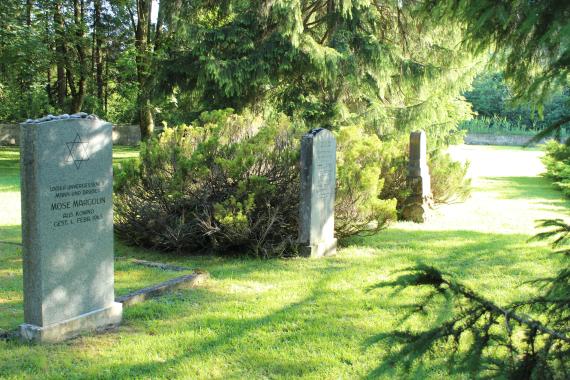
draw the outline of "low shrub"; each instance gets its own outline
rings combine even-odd
[[[265,120],[249,114],[236,115],[230,110],[205,113],[192,125],[165,129],[162,134],[143,145],[139,160],[130,162],[117,171],[115,189],[116,230],[120,238],[132,244],[161,250],[191,253],[206,250],[224,254],[245,253],[260,257],[271,257],[295,254],[299,212],[299,171],[300,139],[305,130],[280,114]],[[366,231],[377,231],[395,216],[395,201],[383,201],[377,198],[383,182],[379,180],[380,150],[376,136],[367,135],[357,126],[339,132],[336,220],[337,236],[344,237]]]
[[[431,183],[431,188],[434,201],[436,204],[447,203],[458,201],[463,201],[468,198],[471,193],[471,179],[466,176],[469,167],[469,163],[463,163],[453,160],[449,154],[445,153],[434,153],[430,158],[428,164],[430,169]]]
[[[408,171],[408,155],[403,152],[389,160],[385,160],[382,165],[381,176],[384,180],[384,185],[380,194],[380,198],[385,199],[396,199],[397,203],[397,211],[399,215],[405,201],[411,193],[411,189],[408,185],[407,179]]]
[[[433,152],[429,157],[428,164],[431,180],[431,187],[434,203],[439,204],[448,203],[465,200],[471,194],[471,180],[466,177],[468,167],[468,163],[463,163],[453,160],[449,154],[440,152]],[[385,199],[394,198],[397,200],[397,209],[399,214],[407,198],[411,194],[411,190],[407,182],[408,164],[408,155],[401,153],[383,164],[381,176],[384,180],[384,184],[379,198]]]
[[[382,165],[384,160],[381,140],[374,134],[367,134],[362,126],[351,126],[349,127],[341,128],[337,136],[337,200],[335,210],[335,228],[337,236],[341,238],[357,234],[374,233],[385,227],[389,222],[396,219],[396,198],[380,199],[381,191],[384,185],[384,180],[380,176]]]
[[[543,162],[546,168],[546,176],[554,181],[554,185],[562,191],[566,197],[570,197],[570,146],[551,140],[545,144],[545,150],[546,152],[542,159]]]
[[[194,125],[165,129],[161,136],[143,144],[140,160],[123,168],[117,176],[115,201],[116,209],[116,229],[120,237],[134,244],[169,251],[197,252],[204,249],[228,252],[247,250],[257,256],[280,255],[287,251],[297,233],[298,203],[299,192],[298,147],[300,132],[283,116],[265,122],[248,115],[238,116],[227,110],[204,114]]]
[[[536,135],[539,131],[534,125],[528,126],[524,124],[520,121],[514,122],[504,117],[495,115],[491,116],[482,116],[464,121],[460,124],[460,129],[473,133],[488,134],[500,135],[504,134],[532,136]]]

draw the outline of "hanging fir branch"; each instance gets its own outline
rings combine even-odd
[[[478,377],[506,376],[511,379],[570,379],[570,267],[566,261],[554,277],[540,279],[534,282],[543,289],[543,294],[531,299],[502,306],[486,298],[453,279],[450,275],[430,266],[422,265],[409,269],[406,274],[399,277],[393,284],[402,287],[418,286],[431,288],[430,292],[416,308],[422,312],[439,297],[451,304],[453,316],[441,325],[419,333],[400,332],[395,335],[406,344],[398,354],[406,361],[405,365],[410,366],[415,359],[420,358],[437,346],[448,344],[450,370],[472,373]],[[567,244],[570,237],[570,226],[561,220],[541,220],[539,226],[552,228],[535,236],[538,240],[552,239],[552,246],[560,248]],[[559,251],[568,255],[568,249]]]

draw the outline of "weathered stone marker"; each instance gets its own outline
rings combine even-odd
[[[403,219],[420,223],[425,222],[428,216],[429,210],[432,204],[432,199],[429,169],[427,165],[427,146],[426,135],[424,131],[418,131],[410,133],[410,146],[407,182],[411,185],[412,193],[405,202],[402,212]]]
[[[305,256],[318,257],[335,254],[336,250],[336,240],[334,236],[334,214],[336,179],[336,141],[334,135],[328,130],[320,128],[311,131],[302,137],[301,146],[301,187],[299,233],[299,239],[300,253]]]
[[[122,305],[114,302],[113,223],[112,194],[112,125],[82,113],[73,115],[50,116],[36,120],[29,120],[21,125],[21,169],[22,229],[24,272],[24,323],[19,327],[22,339],[40,342],[54,342],[63,340],[81,333],[119,324],[122,316]]]

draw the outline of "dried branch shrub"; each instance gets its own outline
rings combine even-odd
[[[299,173],[300,139],[306,129],[290,122],[287,117],[280,115],[264,120],[249,114],[236,115],[229,110],[204,113],[194,125],[165,130],[161,136],[148,142],[143,146],[139,160],[125,165],[116,174],[115,197],[116,230],[119,237],[132,244],[162,250],[189,253],[204,251],[222,253],[245,253],[260,257],[274,257],[297,254],[296,242],[298,230],[300,183]],[[379,179],[382,156],[382,146],[375,135],[365,133],[361,126],[343,127],[338,134],[337,191],[335,212],[336,234],[341,238],[364,232],[376,232],[395,218],[395,200],[380,200],[379,195],[383,182]]]
[[[238,116],[228,111],[217,111],[203,115],[197,125],[165,130],[162,135],[143,146],[139,162],[131,162],[117,174],[115,198],[116,230],[120,237],[133,244],[167,251],[198,252],[206,249],[224,253],[245,251],[256,256],[279,256],[291,251],[297,230],[299,187],[298,148],[300,132],[282,116],[265,122],[250,115]]]

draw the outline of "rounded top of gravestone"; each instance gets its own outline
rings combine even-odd
[[[418,131],[413,131],[410,133],[410,137],[413,138],[413,137],[420,138],[425,138],[426,136],[426,134],[424,130],[416,130]]]
[[[36,124],[53,121],[59,120],[74,119],[81,119],[96,120],[99,118],[93,114],[88,114],[84,112],[79,112],[70,115],[68,114],[64,114],[55,116],[50,114],[41,118],[35,119],[28,119],[22,124]]]
[[[314,138],[318,135],[323,132],[326,134],[332,135],[332,132],[325,128],[315,128],[311,130],[306,134],[303,136],[306,138]]]
[[[324,130],[324,128],[314,128],[316,129],[312,129],[308,134],[315,136],[320,132]]]

